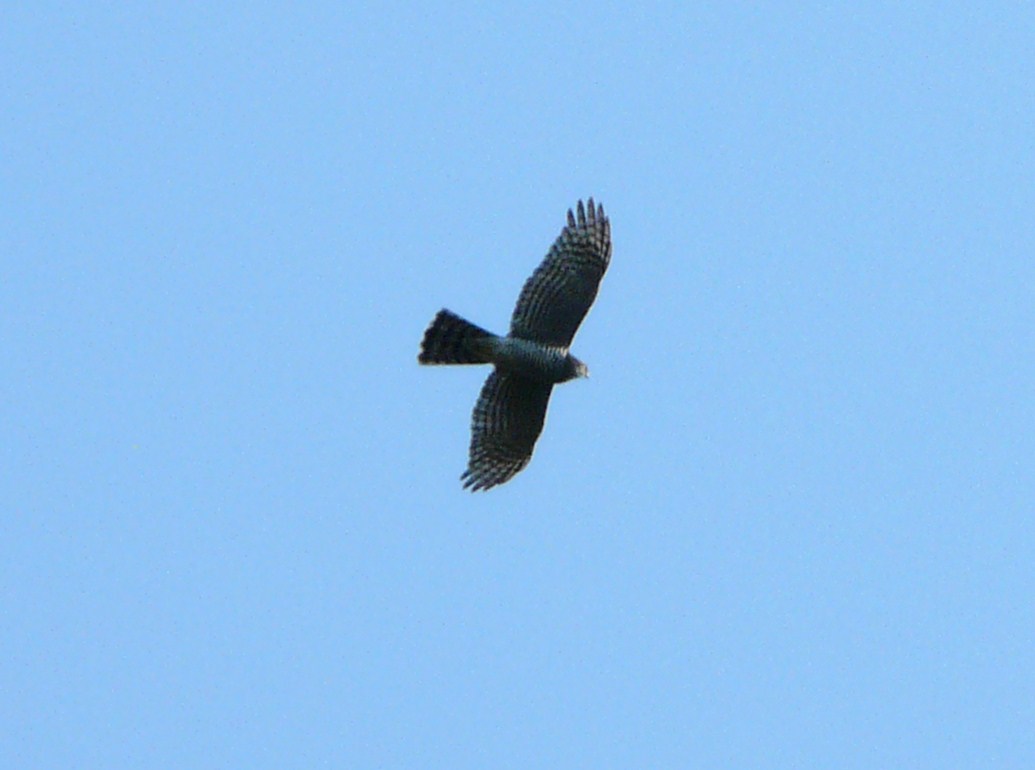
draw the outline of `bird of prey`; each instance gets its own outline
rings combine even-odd
[[[444,309],[437,314],[424,334],[418,361],[422,364],[492,364],[494,369],[485,382],[473,411],[468,467],[461,477],[465,488],[484,491],[509,480],[528,464],[543,426],[553,385],[588,375],[588,368],[568,351],[573,337],[593,302],[612,255],[610,224],[602,207],[589,199],[586,208],[580,200],[575,213],[567,211],[567,223],[543,260],[524,285],[513,313],[509,333],[505,336],[496,335]]]

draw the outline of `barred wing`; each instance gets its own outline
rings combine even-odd
[[[602,206],[595,206],[591,197],[586,210],[580,200],[577,206],[577,218],[570,209],[567,216],[568,222],[542,262],[524,285],[512,317],[510,335],[547,344],[568,347],[596,296],[599,284],[609,264],[611,253],[610,225]]]
[[[472,414],[472,432],[468,468],[461,477],[465,487],[474,491],[487,489],[507,481],[524,468],[531,458],[535,444],[543,428],[548,402],[553,386],[494,370],[486,380]]]

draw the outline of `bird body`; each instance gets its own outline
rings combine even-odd
[[[610,225],[601,206],[595,206],[591,197],[586,209],[579,200],[576,215],[569,209],[566,225],[537,269],[524,285],[512,316],[510,332],[505,336],[496,335],[447,310],[440,310],[424,334],[418,361],[423,364],[493,364],[494,370],[484,384],[472,416],[472,433],[468,467],[461,478],[471,490],[488,489],[509,480],[528,464],[545,420],[548,401],[554,385],[588,375],[588,368],[568,351],[573,337],[595,298],[599,284],[609,264],[611,252]]]
[[[564,347],[548,345],[517,337],[508,337],[497,338],[493,361],[497,369],[540,382],[555,384],[563,383],[581,376],[588,376],[588,369]]]

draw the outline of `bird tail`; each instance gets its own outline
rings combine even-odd
[[[418,359],[421,364],[479,364],[492,362],[493,343],[497,339],[496,335],[471,323],[450,311],[443,309],[435,317],[424,334]]]

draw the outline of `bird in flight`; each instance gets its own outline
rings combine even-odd
[[[489,489],[507,481],[527,466],[544,425],[548,402],[554,385],[588,375],[588,368],[568,351],[574,335],[594,301],[601,280],[609,264],[612,251],[610,225],[602,207],[589,199],[586,208],[580,200],[575,213],[568,211],[566,224],[547,254],[524,285],[512,315],[509,334],[498,336],[443,308],[425,331],[418,360],[422,364],[492,364],[494,369],[485,382],[473,411],[468,467],[461,477],[464,487],[473,491]]]

